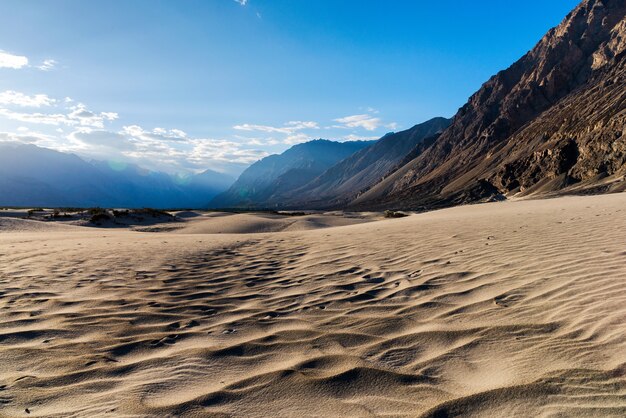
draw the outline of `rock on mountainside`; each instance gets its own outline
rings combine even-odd
[[[96,206],[115,207],[202,208],[214,196],[226,189],[235,180],[220,173],[209,171],[186,178],[176,178],[164,173],[152,172],[133,165],[120,166],[113,168],[106,162],[94,161],[88,162],[75,155],[63,153],[31,145],[5,143],[0,145],[0,205],[7,206],[86,207]]]
[[[549,31],[535,47],[509,68],[500,72],[483,85],[458,112],[451,125],[429,148],[352,202],[352,206],[383,207],[432,207],[488,199],[502,194],[618,190],[626,188],[624,177],[626,157],[626,0],[585,0],[571,12],[559,26]]]
[[[449,126],[451,120],[441,117],[437,117],[401,132],[387,134],[372,145],[353,154],[333,166],[307,184],[284,197],[283,204],[294,207],[340,207],[356,197],[358,193],[373,185],[396,166],[421,143],[429,138],[433,138]]]
[[[270,207],[283,203],[286,195],[304,185],[338,162],[358,151],[371,145],[374,141],[351,141],[343,143],[320,139],[296,145],[279,155],[271,155],[256,162],[243,172],[229,190],[216,197],[211,203],[210,207]]]

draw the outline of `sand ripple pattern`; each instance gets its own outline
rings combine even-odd
[[[8,234],[0,238],[0,416],[379,416],[626,416],[626,208],[626,194],[469,206],[398,219],[312,231],[243,235],[195,235],[112,231]]]

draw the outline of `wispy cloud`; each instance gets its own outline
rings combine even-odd
[[[105,122],[114,120],[118,118],[118,114],[113,112],[105,112],[95,113],[91,111],[83,104],[77,104],[68,108],[65,113],[19,112],[4,108],[0,108],[0,115],[8,119],[27,123],[60,126],[60,125],[89,127],[96,128],[103,128]],[[13,100],[13,104],[19,104],[20,100],[24,106],[33,105],[33,103],[44,102],[48,99],[50,100],[49,105],[57,101],[47,97],[38,99],[17,93],[17,95],[7,95],[6,100]]]
[[[36,66],[36,68],[42,71],[50,71],[55,68],[56,64],[57,66],[57,61],[56,61],[52,59],[46,59],[38,66]]]
[[[312,136],[302,131],[316,130],[320,129],[319,123],[312,121],[289,121],[280,126],[261,125],[253,124],[247,124],[237,125],[233,127],[235,130],[253,132],[259,132],[271,134],[280,134],[285,136],[281,139],[272,137],[262,140],[258,138],[245,138],[245,140],[260,144],[271,145],[283,144],[292,145],[312,140]]]
[[[16,128],[14,132],[0,132],[0,142],[16,142],[33,144],[66,152],[73,152],[89,158],[102,159],[118,158],[154,170],[163,170],[171,172],[201,171],[210,168],[237,174],[244,166],[268,155],[267,151],[261,149],[255,144],[241,141],[193,137],[181,129],[157,127],[150,129],[146,129],[139,125],[125,125],[118,129],[114,129],[110,126],[120,117],[116,112],[95,112],[82,103],[78,103],[69,98],[54,99],[44,94],[30,95],[11,90],[0,93],[0,111],[0,118],[21,122],[25,124]],[[280,131],[289,134],[305,128],[316,128],[317,124],[313,122],[292,121],[285,124]],[[47,107],[47,112],[37,109]],[[256,127],[248,127],[244,129],[256,129]],[[33,132],[32,128],[42,130]]]
[[[32,132],[27,130],[20,133],[4,132],[0,132],[0,142],[11,142],[31,144],[43,144],[50,143],[55,139],[48,135],[42,133],[36,132]]]
[[[94,158],[116,158],[135,163],[148,169],[175,172],[201,171],[210,168],[227,171],[234,166],[238,167],[248,165],[269,154],[261,149],[251,149],[239,142],[218,139],[204,138],[195,138],[178,129],[156,128],[149,130],[137,125],[124,126],[120,131],[85,128],[78,128],[67,136],[70,145],[65,149],[83,155],[90,155]]]
[[[36,124],[52,125],[57,126],[65,124],[66,125],[70,125],[70,120],[68,119],[66,114],[46,114],[37,112],[35,113],[18,112],[7,109],[0,109],[0,116],[4,117],[8,119],[27,123]]]
[[[114,133],[112,140],[118,135],[125,137],[128,144],[132,145],[133,149],[128,152],[122,148],[123,154],[136,159],[146,166],[168,167],[179,170],[190,170],[205,169],[209,167],[218,167],[230,164],[238,164],[247,165],[267,155],[266,151],[246,148],[244,144],[238,142],[218,139],[190,137],[187,133],[178,129],[172,129],[156,128],[150,131],[137,125],[123,126],[121,131]],[[121,144],[125,148],[127,144]]]
[[[91,146],[99,147],[112,148],[119,151],[130,151],[135,149],[134,144],[125,135],[118,133],[105,130],[96,130],[89,128],[80,128],[68,135],[68,139],[75,143],[82,143],[87,148]]]
[[[353,115],[340,118],[334,119],[335,122],[338,122],[347,128],[362,128],[366,130],[371,131],[376,130],[382,123],[380,118],[367,114],[360,114],[356,115]]]
[[[343,141],[368,141],[375,140],[379,139],[379,136],[362,136],[353,134],[349,134],[342,137]]]
[[[242,6],[246,6],[248,2],[248,0],[234,0],[234,1]]]
[[[72,125],[77,125],[98,128],[103,128],[105,121],[112,121],[118,119],[118,114],[114,112],[103,112],[95,113],[87,109],[85,105],[81,103],[70,107],[71,112],[67,114],[68,122],[65,124]]]
[[[313,139],[310,136],[303,133],[295,133],[297,134],[290,135],[286,137],[283,141],[283,143],[289,145],[293,145],[310,141]]]
[[[236,130],[247,131],[257,131],[269,133],[280,133],[290,135],[294,134],[295,132],[307,129],[319,129],[319,126],[317,122],[309,121],[290,121],[279,127],[265,125],[247,124],[237,125],[232,128]]]
[[[27,57],[25,56],[16,55],[0,50],[0,68],[20,69],[27,66],[29,61]]]
[[[36,107],[49,106],[53,105],[56,101],[45,94],[37,94],[30,96],[23,93],[11,90],[0,92],[0,105],[14,105],[22,107]]]

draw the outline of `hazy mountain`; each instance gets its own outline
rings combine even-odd
[[[316,207],[337,206],[348,202],[356,197],[358,193],[366,189],[377,182],[398,164],[425,139],[434,137],[450,125],[450,120],[442,117],[437,117],[401,132],[387,134],[373,144],[358,151],[339,162],[302,187],[293,191],[284,201],[285,205],[293,206]]]
[[[217,207],[268,207],[282,204],[285,195],[307,183],[338,162],[373,143],[373,141],[360,141],[338,142],[321,139],[295,145],[281,154],[269,156],[258,161],[245,170],[228,191],[218,196],[211,202],[210,206]]]
[[[105,162],[95,161],[88,162],[75,155],[63,153],[31,145],[11,144],[0,144],[0,206],[65,206],[146,207],[167,208],[204,207],[211,198],[226,189],[234,180],[222,174],[210,171],[186,178],[173,177],[167,174],[148,171],[134,165],[112,166]]]
[[[352,202],[354,207],[429,207],[486,199],[502,194],[563,191],[602,190],[619,190],[626,187],[623,177],[626,158],[626,0],[586,0],[573,10],[558,27],[551,29],[535,47],[509,68],[500,72],[483,85],[458,112],[451,125],[429,148]]]

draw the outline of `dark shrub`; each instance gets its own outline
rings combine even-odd
[[[401,212],[389,210],[386,210],[384,213],[384,217],[387,218],[400,218],[405,217],[410,215]]]
[[[112,218],[108,213],[104,212],[105,213],[97,213],[91,216],[90,220],[88,221],[91,223],[100,223],[102,222],[111,220]]]
[[[279,211],[272,211],[273,215],[274,214],[285,216],[303,216],[308,215],[304,212],[297,212]]]
[[[150,216],[154,218],[162,217],[171,218],[174,216],[165,211],[151,208],[143,208],[141,209],[135,209],[131,211],[132,214],[137,215]]]
[[[87,209],[87,213],[92,216],[102,214],[107,214],[107,212],[105,209],[98,207],[94,207],[96,208],[91,208]]]

